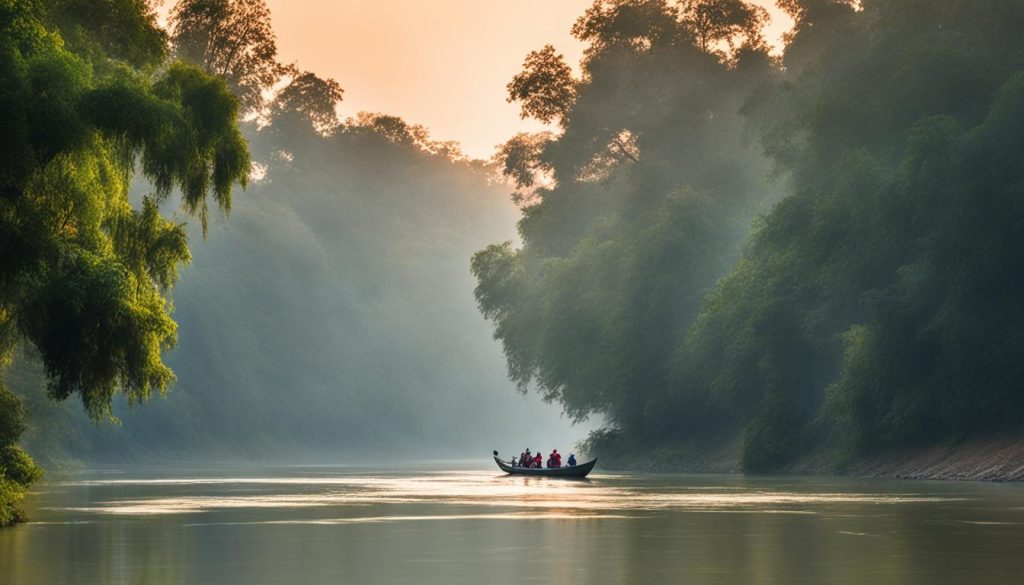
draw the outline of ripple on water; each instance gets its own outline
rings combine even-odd
[[[616,484],[613,478],[603,476],[591,482],[583,482],[497,477],[492,473],[451,472],[406,476],[398,475],[291,477],[183,478],[139,479],[96,479],[56,484],[61,486],[153,489],[173,487],[189,488],[190,494],[102,500],[87,506],[51,508],[71,512],[124,515],[185,514],[244,508],[267,508],[356,507],[372,505],[398,506],[420,504],[522,509],[513,513],[482,513],[451,515],[404,515],[310,520],[309,523],[381,522],[416,519],[515,519],[616,517],[615,512],[653,512],[665,510],[799,514],[815,514],[822,509],[848,505],[881,505],[959,501],[963,499],[912,494],[836,493],[765,490],[742,486],[690,486],[676,491],[656,492]],[[225,489],[237,485],[253,487],[256,493],[224,495]]]

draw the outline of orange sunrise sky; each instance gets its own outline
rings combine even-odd
[[[459,141],[468,155],[489,159],[496,145],[519,131],[540,129],[540,124],[520,119],[517,105],[507,103],[505,85],[520,70],[525,54],[550,42],[574,64],[578,62],[583,48],[568,32],[573,23],[593,1],[589,0],[268,0],[278,41],[280,60],[337,80],[345,90],[341,111],[343,117],[365,110],[400,115],[409,122],[426,125],[435,139]],[[773,20],[767,37],[775,44],[792,22],[774,6],[774,0],[754,0],[771,11]]]

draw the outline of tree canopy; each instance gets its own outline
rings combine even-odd
[[[272,28],[269,8],[264,0],[180,0],[171,11],[171,39],[177,55],[184,60],[197,64],[207,71],[226,80],[230,91],[239,98],[244,113],[258,112],[265,106],[263,93],[273,87],[290,68],[277,60],[276,36]]]
[[[507,243],[492,246],[474,256],[472,268],[478,279],[477,299],[484,314],[495,322],[495,334],[504,344],[511,376],[524,390],[534,384],[548,400],[558,401],[577,420],[599,412],[633,431],[643,428],[658,399],[655,393],[669,383],[671,356],[688,324],[695,318],[702,297],[738,255],[743,229],[765,196],[761,191],[763,164],[754,145],[744,141],[739,111],[748,93],[772,73],[763,46],[740,58],[745,69],[734,66],[725,52],[711,50],[690,33],[692,24],[676,6],[661,2],[597,2],[574,26],[574,34],[589,43],[574,99],[562,115],[564,130],[560,136],[517,136],[498,152],[505,172],[522,188],[534,188],[519,226],[524,245],[519,251]],[[518,91],[521,84],[510,84],[510,98],[528,103],[535,97]],[[537,52],[525,62],[526,75],[535,76]],[[547,172],[549,181],[536,186],[537,174]]]
[[[160,355],[175,342],[176,330],[167,293],[176,280],[177,268],[191,258],[183,226],[162,216],[157,207],[178,189],[186,212],[199,216],[205,229],[209,198],[224,210],[230,209],[232,186],[245,183],[249,169],[248,147],[237,126],[238,102],[223,82],[188,64],[172,63],[158,70],[152,68],[168,51],[147,2],[111,1],[111,11],[87,10],[81,2],[1,0],[0,9],[0,132],[4,136],[0,150],[0,356],[5,363],[18,343],[31,344],[42,358],[52,398],[60,400],[77,393],[93,418],[109,414],[113,395],[122,391],[133,402],[165,390],[174,377]],[[128,196],[135,170],[151,182],[153,192],[135,206]],[[1,432],[17,436],[16,415]]]
[[[1020,356],[1019,247],[1019,138],[1022,6],[1017,3],[783,0],[778,4],[796,20],[781,60],[769,55],[761,36],[768,17],[759,7],[732,1],[598,0],[577,22],[572,32],[588,44],[571,104],[558,113],[563,132],[537,141],[518,136],[501,149],[499,160],[520,188],[534,189],[519,226],[523,245],[495,244],[474,256],[478,303],[505,349],[510,374],[524,390],[533,387],[577,418],[601,414],[610,424],[588,446],[604,455],[669,452],[691,439],[741,436],[746,469],[774,470],[825,449],[838,464],[880,449],[1021,429]],[[518,82],[509,94],[529,112],[547,101],[557,83],[526,93]],[[536,78],[541,53],[534,53],[516,80]],[[554,49],[545,51],[546,71],[555,71]],[[551,179],[537,188],[532,181],[543,170]]]
[[[556,53],[553,45],[546,45],[542,50],[530,52],[523,64],[524,71],[514,77],[507,87],[510,102],[521,102],[523,118],[532,117],[546,123],[562,118],[569,111],[576,96],[576,84],[571,67],[566,63],[563,55]]]

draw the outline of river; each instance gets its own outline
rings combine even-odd
[[[352,584],[373,583],[431,585],[552,583],[561,584],[904,584],[1021,583],[1024,578],[1024,487],[1015,485],[869,480],[850,478],[760,478],[717,476],[613,474],[598,471],[586,482],[506,477],[492,470],[449,466],[412,468],[294,467],[144,471],[111,469],[50,476],[28,499],[31,523],[0,531],[0,585],[88,584]]]

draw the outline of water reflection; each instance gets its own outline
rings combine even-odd
[[[32,496],[34,523],[0,532],[0,583],[247,583],[403,583],[456,585],[466,583],[864,583],[947,584],[968,582],[1014,583],[1024,567],[1024,491],[1014,486],[839,480],[675,476],[598,475],[588,482],[503,477],[488,471],[372,472],[364,470],[312,468],[176,475],[89,474],[50,481]]]
[[[361,523],[464,520],[574,520],[597,519],[628,519],[632,516],[608,514],[585,514],[561,512],[549,513],[461,514],[437,515],[416,515],[402,516],[398,515],[299,520],[275,520],[240,522],[202,523],[189,524],[185,526],[238,525],[279,525],[284,524],[329,525]]]
[[[539,478],[512,478],[485,472],[458,472],[451,471],[420,475],[308,477],[246,477],[85,480],[55,484],[66,487],[116,487],[144,493],[153,488],[207,488],[218,495],[183,495],[172,497],[144,497],[121,500],[98,501],[89,506],[53,508],[69,512],[136,515],[192,513],[231,508],[295,508],[319,506],[338,506],[419,504],[529,508],[538,510],[538,515],[548,515],[550,509],[560,509],[566,515],[576,512],[591,514],[594,510],[620,510],[643,511],[672,510],[710,511],[755,510],[761,513],[818,513],[820,507],[835,504],[903,504],[948,501],[960,499],[921,494],[893,494],[837,492],[828,493],[768,490],[737,486],[676,486],[652,490],[643,486],[625,485],[621,476],[608,476],[596,481],[567,481]],[[518,518],[526,516],[527,512],[507,517]],[[508,515],[494,515],[498,520]],[[287,493],[277,493],[284,487]]]

